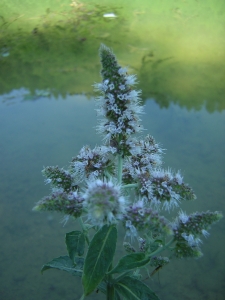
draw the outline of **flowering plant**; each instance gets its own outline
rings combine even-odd
[[[169,212],[174,209],[179,207],[182,201],[190,201],[196,198],[192,189],[184,182],[180,172],[174,173],[169,169],[162,169],[162,158],[163,150],[150,134],[143,138],[138,138],[138,134],[144,129],[140,124],[140,116],[143,112],[143,108],[140,104],[140,91],[136,91],[132,87],[136,82],[136,76],[127,74],[127,69],[119,66],[115,56],[110,49],[103,45],[100,49],[102,83],[93,85],[101,94],[97,99],[97,110],[100,120],[97,130],[103,135],[104,144],[92,149],[85,145],[73,159],[67,171],[56,167],[46,167],[43,171],[47,183],[52,184],[52,193],[37,203],[33,210],[57,211],[77,219],[81,226],[81,230],[73,231],[66,234],[66,244],[69,255],[56,258],[43,266],[42,271],[52,268],[63,270],[81,277],[84,291],[81,299],[90,294],[95,290],[99,290],[107,295],[107,300],[132,299],[160,299],[142,280],[143,271],[147,271],[148,276],[153,275],[158,269],[167,264],[174,258],[198,257],[202,255],[200,247],[202,236],[208,237],[209,226],[222,218],[221,212],[196,212],[188,215],[180,209],[176,218],[169,220],[163,216],[163,211]],[[123,246],[127,254],[118,260],[116,264],[113,260],[115,254],[119,222],[125,228],[125,237]]]

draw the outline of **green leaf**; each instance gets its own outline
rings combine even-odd
[[[143,266],[150,262],[150,258],[146,258],[144,253],[142,252],[138,252],[140,253],[132,253],[125,256],[120,259],[120,260],[113,270],[112,270],[107,274],[122,273],[131,270],[135,268]]]
[[[78,258],[74,260],[78,262],[77,267],[76,266],[70,258],[69,256],[61,256],[57,258],[56,258],[44,265],[43,266],[41,270],[41,273],[49,269],[56,269],[65,271],[71,273],[72,275],[81,276],[82,274],[81,265],[83,265],[79,258]]]
[[[98,285],[97,289],[98,289],[103,293],[106,295],[107,291],[107,283],[104,281],[100,281],[102,282]]]
[[[115,290],[125,299],[134,300],[159,300],[158,296],[152,291],[149,288],[149,287],[139,280],[128,276],[124,277],[120,280],[114,285]]]
[[[75,257],[74,260],[75,266],[74,273],[72,275],[81,277],[83,272],[84,260],[84,258],[82,257]]]
[[[114,300],[121,300],[122,299],[117,291],[115,289]]]
[[[89,294],[97,287],[104,277],[112,261],[115,252],[117,237],[117,228],[113,225],[109,226],[105,224],[94,236],[90,244],[85,261],[84,266],[82,281],[83,282],[84,292],[85,296]]]
[[[71,260],[74,261],[75,256],[78,254],[78,256],[82,256],[84,253],[85,242],[85,238],[84,234],[80,231],[73,231],[66,234],[65,240],[67,247],[67,249],[68,253]]]

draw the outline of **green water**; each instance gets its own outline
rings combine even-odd
[[[99,62],[96,54],[101,42],[113,47],[123,65],[127,65],[139,76],[144,100],[152,95],[161,106],[168,106],[171,101],[190,108],[200,109],[205,103],[207,110],[211,112],[224,109],[225,49],[224,29],[225,21],[225,4],[223,0],[193,1],[131,1],[101,1],[99,5],[92,1],[77,2],[65,1],[10,1],[2,0],[0,6],[0,44],[1,74],[5,74],[0,81],[0,94],[8,93],[14,88],[27,87],[33,96],[37,88],[41,90],[50,89],[56,96],[83,92],[93,94],[92,87],[93,80],[99,80]],[[103,17],[104,13],[114,12],[117,17],[112,19]]]
[[[84,144],[94,146],[102,141],[95,135],[96,115],[94,109],[94,96],[92,84],[99,81],[100,64],[97,52],[101,42],[113,48],[121,64],[129,67],[131,72],[136,73],[140,82],[138,86],[142,90],[146,113],[143,117],[144,126],[166,150],[165,164],[176,170],[181,169],[185,179],[195,191],[199,199],[191,206],[185,204],[184,209],[188,212],[207,209],[224,211],[225,182],[225,133],[225,4],[224,0],[186,1],[102,1],[98,3],[94,1],[31,1],[2,0],[0,4],[0,188],[0,280],[0,300],[37,300],[41,299],[56,300],[78,300],[82,292],[78,280],[62,272],[50,271],[42,276],[40,270],[42,264],[67,252],[63,242],[65,233],[78,225],[71,220],[64,228],[60,223],[62,216],[47,213],[37,214],[30,211],[35,203],[49,192],[40,172],[43,166],[52,165],[66,166]],[[174,261],[148,282],[163,300],[199,300],[223,300],[225,295],[224,277],[225,261],[223,253],[225,224],[223,220],[212,228],[210,237],[204,241],[202,248],[205,255],[199,260]],[[113,19],[103,18],[104,13],[114,13],[117,17]],[[89,299],[105,299],[95,293]]]

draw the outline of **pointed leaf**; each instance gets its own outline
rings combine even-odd
[[[139,280],[128,276],[124,277],[120,280],[114,285],[116,291],[120,293],[124,299],[135,300],[159,300],[159,299],[154,292],[149,289],[149,287]]]
[[[81,262],[80,261],[76,261],[78,262],[78,266],[76,268],[76,266],[71,259],[67,256],[61,256],[59,257],[54,259],[46,264],[42,267],[41,272],[42,273],[47,270],[52,268],[55,269],[62,270],[71,273],[72,275],[76,275],[81,276],[82,274],[81,266]]]
[[[82,256],[84,253],[85,241],[85,237],[82,231],[73,231],[66,234],[65,240],[67,247],[68,254],[72,261],[74,261],[74,257],[78,254],[78,256]]]
[[[132,253],[125,256],[120,259],[120,260],[113,270],[111,270],[108,274],[118,273],[122,273],[133,269],[139,267],[146,265],[150,260],[150,258],[146,258],[145,254],[142,252]]]
[[[112,225],[113,226],[104,225],[94,236],[90,244],[85,261],[82,280],[84,289],[84,294],[87,295],[89,294],[97,287],[104,277],[112,261],[115,252],[117,237],[117,231],[116,227]]]

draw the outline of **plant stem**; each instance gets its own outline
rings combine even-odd
[[[122,171],[123,163],[123,159],[121,154],[119,154],[118,157],[118,184],[121,184],[122,182]]]
[[[114,293],[113,280],[113,276],[109,274],[108,276],[107,274],[107,289],[106,293],[107,297],[107,300],[114,300]],[[113,268],[113,263],[111,263],[108,269],[108,271],[111,271]]]
[[[83,222],[82,217],[79,217],[78,219],[83,232],[87,243],[89,246],[90,242],[89,239],[87,235],[87,230],[86,230]]]
[[[107,291],[107,300],[114,300],[114,288],[112,282],[112,275],[108,275]]]
[[[134,183],[135,184],[129,184],[121,186],[121,188],[125,188],[123,189],[129,188],[133,188],[138,187],[138,184]]]
[[[166,249],[174,242],[174,238],[173,238],[164,246],[159,248],[155,251],[150,254],[149,256],[152,257],[158,254]]]

